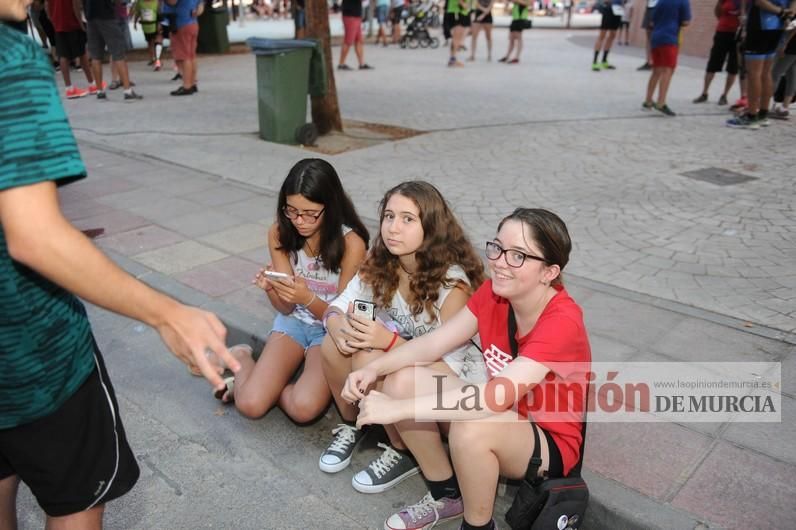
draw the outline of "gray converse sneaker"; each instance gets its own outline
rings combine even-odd
[[[322,471],[329,473],[336,473],[346,468],[350,463],[354,449],[363,436],[364,432],[355,428],[355,427],[344,424],[337,424],[339,426],[331,431],[335,438],[319,459],[319,466]]]
[[[415,460],[398,452],[388,445],[383,443],[378,443],[378,447],[384,449],[383,453],[371,462],[368,467],[355,475],[352,479],[352,487],[362,493],[380,493],[395,486],[407,478],[419,473],[419,468]]]
[[[428,530],[440,522],[461,517],[463,513],[463,506],[462,499],[443,498],[435,501],[429,491],[418,503],[407,507],[389,517],[384,524],[384,530]]]

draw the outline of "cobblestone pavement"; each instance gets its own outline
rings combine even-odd
[[[694,105],[689,102],[701,86],[702,60],[684,57],[673,81],[669,103],[680,115],[672,120],[639,110],[648,75],[635,71],[641,53],[638,49],[618,47],[611,57],[617,71],[590,72],[592,32],[526,31],[523,63],[514,67],[484,60],[484,41],[479,42],[479,61],[459,70],[445,69],[446,51],[367,47],[366,60],[377,67],[373,72],[338,72],[336,78],[344,118],[415,128],[426,133],[406,140],[330,157],[363,215],[373,217],[378,199],[386,188],[408,178],[426,178],[441,188],[477,243],[491,237],[498,219],[518,205],[547,207],[561,214],[569,226],[576,246],[568,272],[578,276],[788,332],[796,332],[796,215],[794,211],[794,127],[786,121],[758,131],[736,131],[723,126],[728,113],[714,104]],[[189,168],[275,191],[294,160],[307,154],[299,148],[266,143],[257,139],[256,88],[253,56],[204,57],[199,63],[200,93],[192,98],[169,98],[169,72],[151,73],[140,63],[131,67],[145,101],[125,106],[115,92],[108,103],[83,100],[66,102],[70,118],[82,143],[172,161]],[[736,171],[757,179],[724,187],[685,177],[682,173],[712,167]],[[507,32],[495,31],[495,57],[505,52]]]

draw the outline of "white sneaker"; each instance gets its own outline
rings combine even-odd
[[[319,460],[319,468],[326,473],[336,473],[346,468],[350,463],[354,449],[364,435],[363,431],[356,429],[355,427],[344,424],[338,424],[338,427],[331,431],[336,436],[331,443],[321,456]]]

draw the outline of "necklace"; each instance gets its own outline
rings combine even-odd
[[[402,270],[410,277],[414,275],[415,273],[409,271],[404,267],[403,263],[402,263],[399,258],[398,263],[399,265]]]
[[[314,261],[308,264],[308,269],[312,271],[316,271],[320,269],[319,260],[320,262],[320,256],[312,247],[309,242],[309,239],[305,239],[305,244],[311,255],[307,256],[314,259]]]

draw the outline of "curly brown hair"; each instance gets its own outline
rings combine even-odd
[[[483,264],[466,235],[458,220],[437,188],[425,181],[406,181],[387,191],[379,206],[379,220],[383,223],[386,204],[393,195],[397,194],[412,200],[419,209],[424,236],[423,242],[415,253],[416,271],[409,277],[411,296],[407,301],[413,316],[419,315],[425,309],[429,315],[433,315],[441,286],[450,287],[457,282],[470,294],[483,283],[485,277]],[[359,269],[360,279],[371,287],[375,302],[383,307],[389,307],[399,284],[399,258],[388,251],[379,229],[370,253]],[[470,283],[469,287],[446,276],[451,265],[459,265],[464,271]]]

